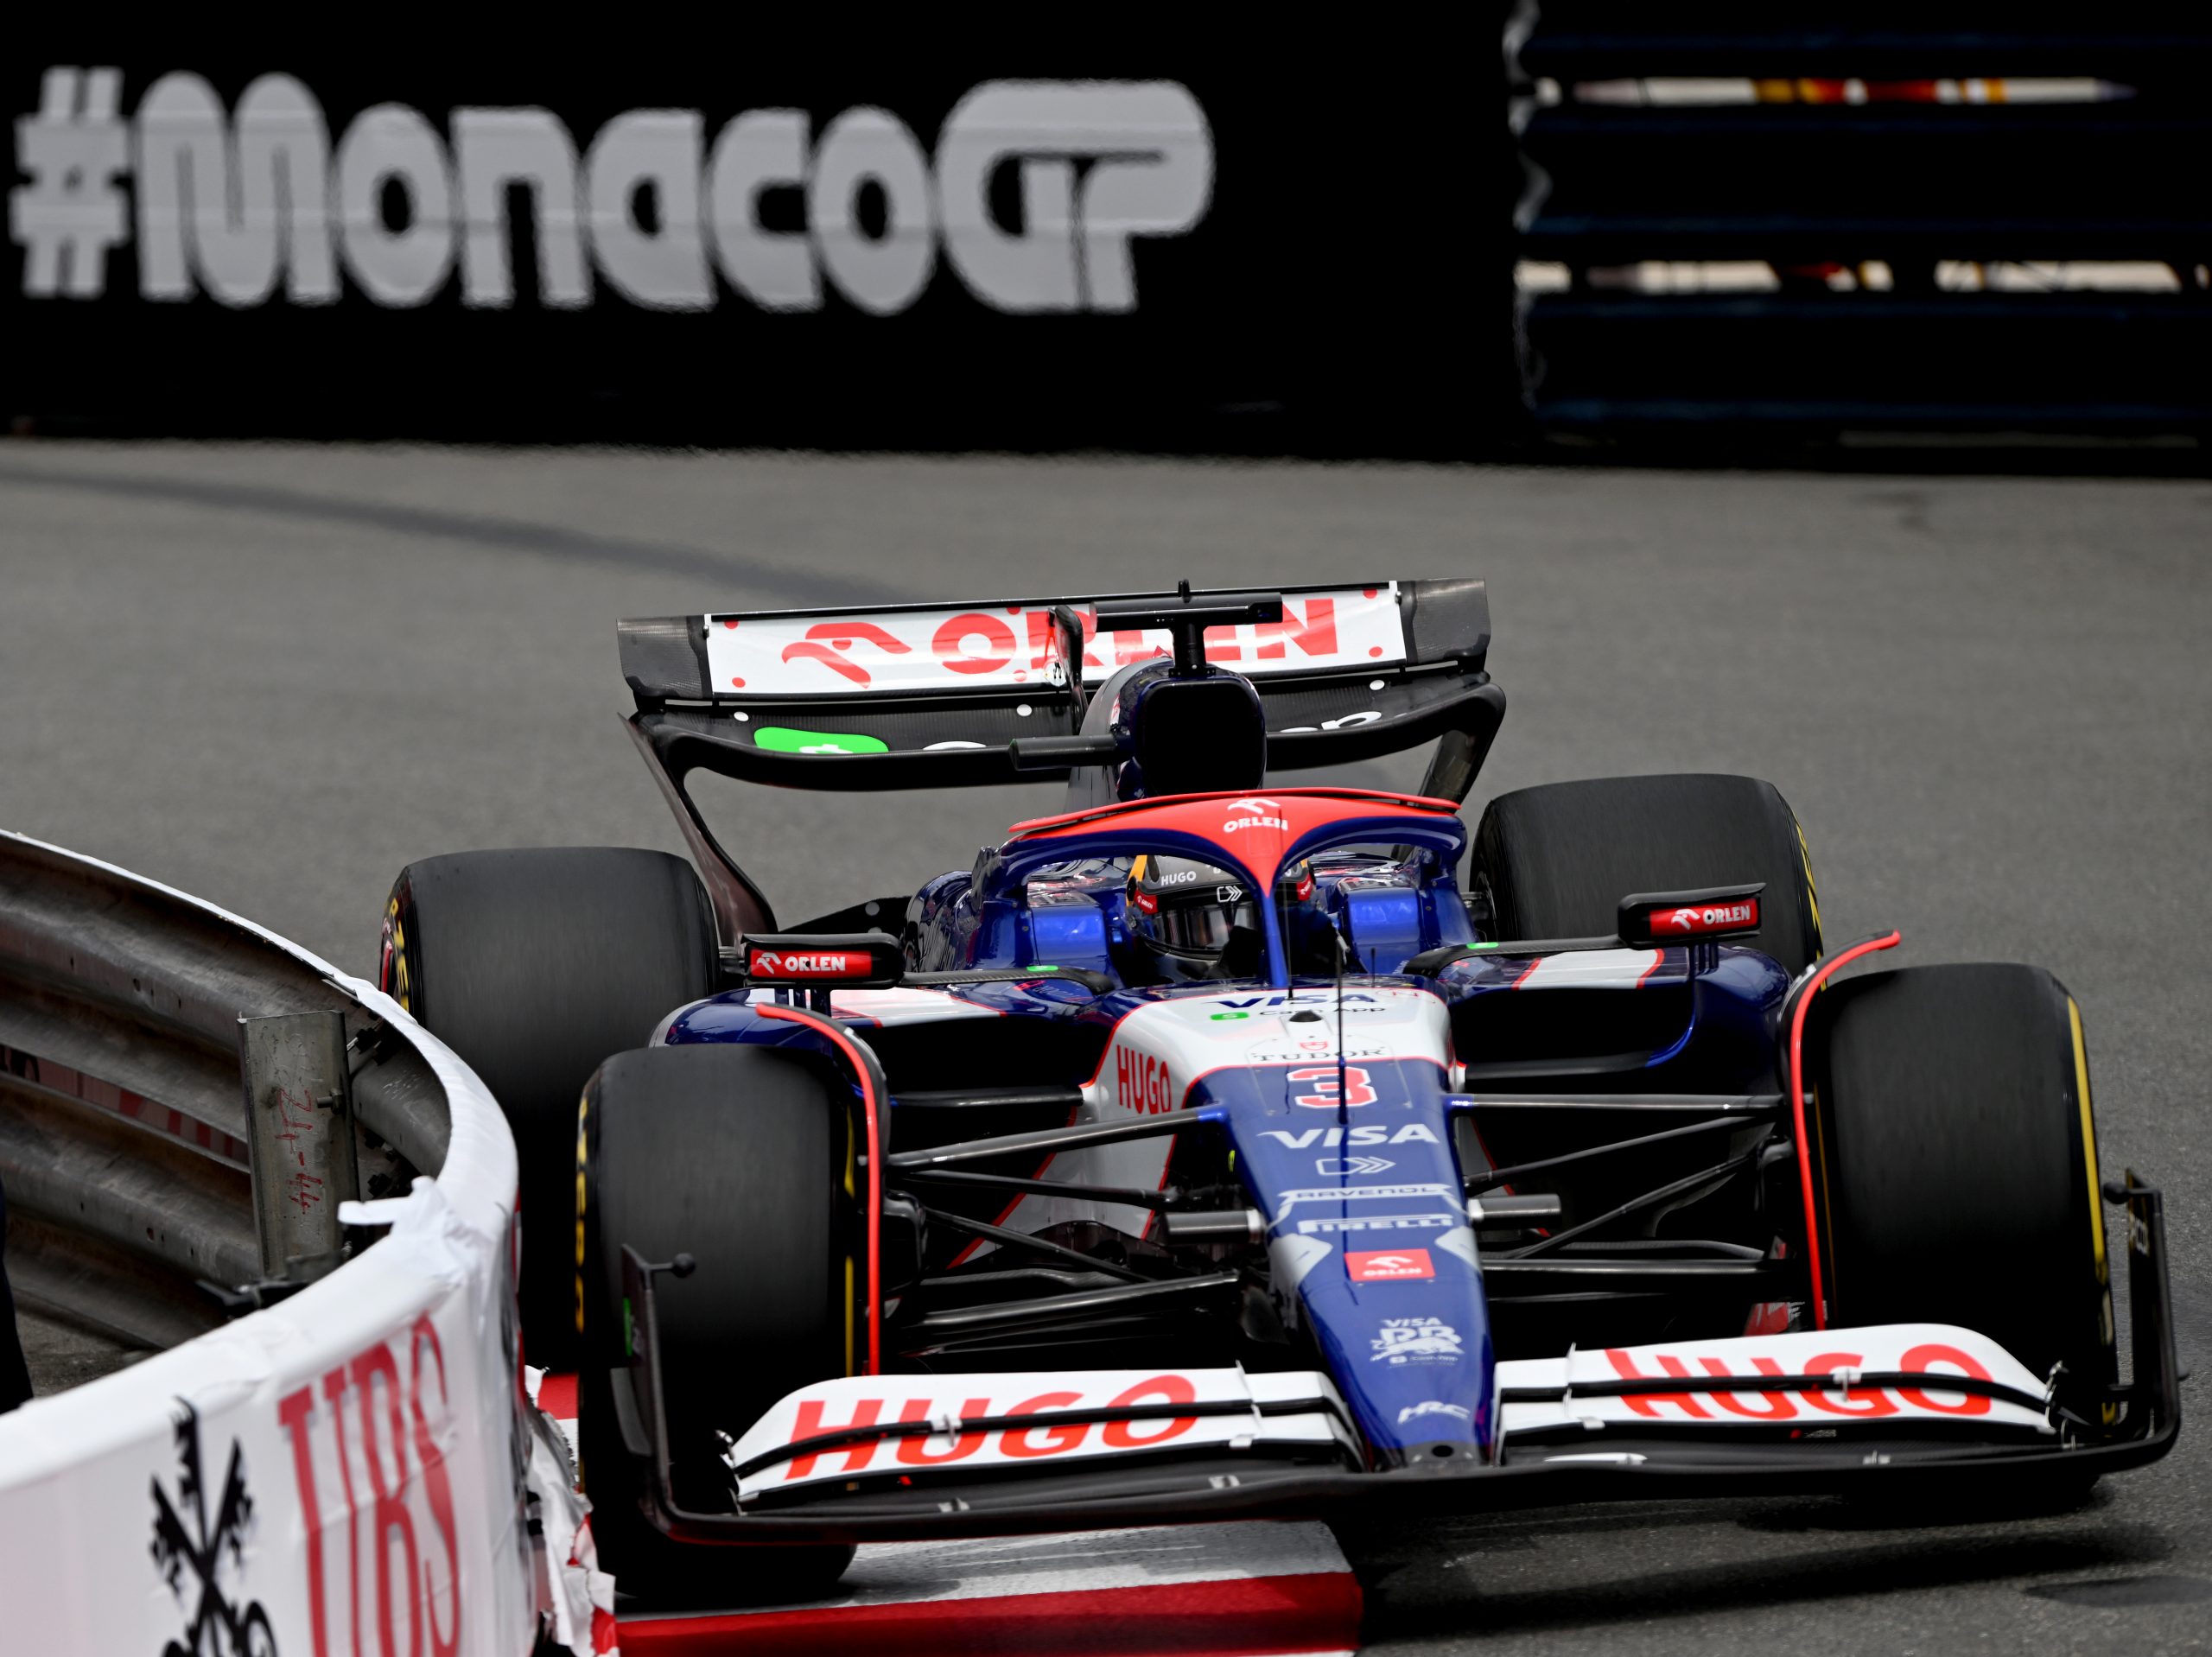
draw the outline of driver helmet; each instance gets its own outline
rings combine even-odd
[[[1132,860],[1127,883],[1123,916],[1127,932],[1160,981],[1174,982],[1239,975],[1258,970],[1262,922],[1258,897],[1238,874],[1195,860],[1144,853]],[[1252,957],[1247,964],[1230,958],[1241,931],[1245,939],[1235,955]]]

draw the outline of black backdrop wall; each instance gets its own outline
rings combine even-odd
[[[0,79],[10,112],[11,238],[0,262],[0,410],[102,429],[922,446],[1090,443],[1474,453],[1517,406],[1510,326],[1511,162],[1496,16],[1405,36],[1192,47],[1186,29],[1106,30],[1077,22],[962,40],[821,29],[803,37],[658,32],[661,44],[531,59],[486,42],[461,50],[167,42],[84,29],[16,47]]]
[[[1653,7],[1638,0],[1491,0],[1449,17],[1335,16],[1325,29],[1127,13],[935,31],[830,21],[800,33],[609,15],[530,44],[394,21],[367,41],[266,31],[14,24],[4,68],[9,238],[0,247],[0,412],[30,429],[957,448],[978,445],[1480,456],[1550,437],[1669,433],[1725,454],[1761,435],[1910,427],[2202,434],[2212,408],[2212,13],[2118,1],[2079,17],[1992,4]],[[2163,289],[2081,279],[2085,260],[2171,276]],[[1769,275],[1737,289],[1713,271]]]

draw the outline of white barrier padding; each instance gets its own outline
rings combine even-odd
[[[572,1613],[588,1600],[588,1582],[539,1563],[531,1524],[556,1495],[572,1533],[574,1499],[556,1457],[534,1458],[519,1378],[513,1295],[516,1150],[497,1104],[459,1058],[375,988],[226,912],[172,893],[282,948],[394,1027],[425,1057],[445,1089],[452,1118],[449,1150],[441,1174],[363,1216],[391,1226],[383,1242],[283,1303],[115,1374],[0,1416],[0,1591],[9,1651],[94,1654],[236,1650],[263,1657],[362,1657],[362,1654],[524,1657],[536,1644],[542,1612],[565,1603],[563,1635],[590,1639]]]

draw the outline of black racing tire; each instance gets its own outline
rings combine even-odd
[[[1764,881],[1761,931],[1751,942],[1793,976],[1818,957],[1821,949],[1819,911],[1803,835],[1789,807],[1772,784],[1737,775],[1688,774],[1602,778],[1532,786],[1497,797],[1486,807],[1477,833],[1474,860],[1478,879],[1489,888],[1494,937],[1506,941],[1605,936],[1616,932],[1620,899],[1637,892],[1691,890]]]
[[[2024,965],[1967,964],[1908,968],[1840,981],[1819,994],[1806,1027],[1807,1082],[1814,1092],[1815,1179],[1831,1322],[1840,1326],[1925,1321],[1964,1326],[1995,1340],[2040,1378],[2063,1362],[2062,1399],[2094,1422],[2117,1373],[2109,1275],[2086,1057],[2078,1007],[2050,973]]]
[[[620,1249],[626,1245],[651,1261],[688,1252],[698,1264],[688,1279],[664,1273],[656,1285],[672,1489],[679,1503],[696,1511],[734,1511],[717,1429],[736,1438],[774,1402],[801,1386],[851,1373],[858,1330],[853,1293],[866,1243],[852,1185],[856,1141],[852,1089],[830,1059],[804,1050],[706,1044],[629,1051],[609,1059],[586,1086],[576,1130],[577,1246],[573,1291],[584,1345],[578,1393],[579,1456],[601,1563],[625,1590],[664,1605],[804,1598],[829,1591],[853,1557],[851,1546],[735,1548],[676,1544],[643,1517],[646,1469],[623,1447],[611,1374],[626,1362]]]
[[[668,1012],[716,992],[718,934],[702,886],[683,860],[655,850],[590,848],[498,850],[442,855],[408,865],[396,881],[385,910],[379,984],[474,1069],[503,1108],[518,1145],[523,1239],[519,1296],[525,1350],[531,1362],[560,1370],[575,1368],[572,1242],[574,1137],[577,1100],[585,1081],[609,1054],[643,1045]]]

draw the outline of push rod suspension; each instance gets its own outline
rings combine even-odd
[[[1564,1244],[1611,1222],[1752,1165],[1764,1146],[1645,1193],[1590,1220],[1499,1257],[1507,1261],[1529,1259],[1555,1251]]]
[[[1745,1123],[1732,1116],[1723,1116],[1624,1140],[1586,1147],[1556,1156],[1503,1166],[1471,1176],[1466,1179],[1466,1190],[1470,1196],[1530,1174],[1573,1163],[1715,1130],[1741,1128]]]
[[[930,1312],[899,1331],[902,1337],[917,1336],[942,1337],[1063,1324],[1086,1324],[1098,1317],[1123,1315],[1236,1289],[1241,1279],[1236,1272],[1222,1272],[1195,1278],[1156,1281]]]
[[[1216,1123],[1219,1113],[1211,1107],[1198,1109],[1172,1111],[1157,1115],[1024,1132],[893,1153],[887,1159],[886,1167],[895,1171],[926,1169],[1018,1153],[1063,1150],[1179,1133],[1193,1125]]]
[[[1161,1280],[1112,1262],[1088,1255],[1069,1248],[1032,1235],[925,1206],[924,1213],[927,1222],[983,1239],[1001,1246],[1027,1250],[1134,1283],[1151,1283]]]
[[[920,1168],[900,1171],[902,1179],[1002,1191],[1065,1196],[1163,1211],[1169,1206],[1169,1197],[1165,1191],[1113,1187],[940,1168]]]
[[[1692,1094],[1544,1094],[1524,1091],[1467,1092],[1454,1095],[1451,1102],[1452,1109],[1481,1112],[1503,1109],[1638,1111],[1696,1110],[1740,1116],[1758,1116],[1779,1111],[1786,1101],[1783,1094],[1695,1095]]]

